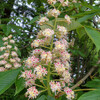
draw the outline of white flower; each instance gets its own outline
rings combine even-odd
[[[74,99],[75,95],[74,96],[74,91],[72,91],[69,87],[65,87],[64,89],[64,93],[65,92],[67,96],[66,96],[68,100],[70,100]]]
[[[8,61],[2,60],[0,61],[0,65],[5,65],[7,62]]]
[[[4,45],[8,45],[8,42],[4,42]]]
[[[65,35],[67,34],[67,29],[63,26],[59,26],[58,24],[57,28],[60,33],[60,34]]]
[[[43,17],[37,22],[41,25],[45,22],[50,20],[46,17]]]
[[[8,40],[8,39],[9,38],[5,37],[1,40],[5,41]]]
[[[18,56],[16,52],[14,51],[12,51],[11,54],[13,56]]]
[[[50,87],[53,93],[54,91],[56,95],[56,91],[59,91],[57,92],[61,91],[61,87],[60,82],[56,82],[52,81],[48,84],[50,84]]]
[[[16,60],[11,58],[10,61],[11,63],[15,63],[16,61]]]
[[[4,68],[4,67],[0,67],[0,72],[7,70]]]
[[[42,33],[43,35],[47,37],[51,37],[54,33],[54,31],[48,28],[49,29],[45,29]]]
[[[61,12],[58,10],[54,9],[50,9],[48,12],[49,17],[50,16],[57,17],[59,16]]]
[[[2,51],[6,49],[6,47],[0,47],[0,51]]]
[[[14,63],[14,67],[17,68],[21,67],[21,64],[18,63]]]
[[[41,65],[40,65],[38,66],[34,69],[34,73],[36,74],[37,78],[41,78],[47,74],[46,68],[43,67],[43,69]]]
[[[29,100],[31,98],[32,99],[36,98],[39,94],[39,92],[36,88],[35,86],[33,87],[28,88],[26,93],[24,94],[29,97]]]
[[[12,37],[12,35],[9,35],[8,38],[11,39]]]
[[[12,65],[8,63],[5,65],[5,69],[6,68],[8,69],[12,67]]]
[[[65,15],[65,19],[67,23],[68,22],[69,25],[71,22],[70,17],[67,15]]]
[[[14,49],[17,51],[18,49],[15,45]]]
[[[55,4],[56,2],[56,0],[48,0],[48,3],[51,4]]]
[[[11,49],[13,47],[11,45],[7,45],[7,49]]]
[[[9,40],[11,41],[9,42],[14,44],[16,42],[13,40]]]
[[[34,40],[32,44],[31,45],[31,46],[38,47],[40,44],[40,40],[38,39],[36,40]]]

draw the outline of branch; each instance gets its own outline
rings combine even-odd
[[[92,73],[95,69],[96,67],[97,69],[97,66],[93,66],[95,67],[92,67],[88,73],[78,82],[72,87],[70,88],[73,89],[74,89],[82,84]],[[99,64],[100,64],[100,60],[96,63]]]

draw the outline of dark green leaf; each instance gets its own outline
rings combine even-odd
[[[4,34],[6,34],[7,30],[7,25],[3,24],[0,24],[0,28],[2,29]]]
[[[11,29],[10,25],[7,25],[7,29],[6,34],[8,37],[9,33],[10,35]]]
[[[0,72],[0,94],[1,94],[9,88],[15,81],[18,74],[20,70],[21,69],[16,69],[14,70],[7,71],[3,72]]]
[[[21,57],[21,53],[19,49],[18,48],[17,52],[20,57]]]
[[[93,9],[95,10],[87,11],[86,11],[83,13],[76,14],[71,17],[77,18],[78,16],[78,18],[83,16],[88,15],[93,13],[97,13],[100,12],[100,9]]]
[[[95,79],[91,81],[88,81],[85,85],[86,87],[99,88],[100,88],[100,80],[99,79]]]
[[[46,29],[47,28],[53,29],[53,27],[54,23],[53,25],[54,21],[54,20],[46,22],[46,23],[48,23],[40,26],[42,30]]]
[[[41,96],[41,97],[36,100],[46,100],[46,96],[44,95]]]
[[[92,18],[95,14],[95,13],[91,14],[90,14],[82,17],[77,20],[77,21],[81,23],[87,20]]]
[[[15,95],[16,95],[21,92],[24,88],[25,80],[22,78],[18,78],[20,79],[17,79],[15,83],[16,87]]]
[[[55,100],[55,98],[51,96],[49,96],[48,95],[47,100]]]
[[[29,24],[31,24],[39,20],[39,16],[34,17],[32,20],[31,20]]]
[[[80,97],[78,100],[100,100],[100,90],[93,90],[95,91],[91,91],[86,93],[81,96]]]
[[[88,27],[85,27],[85,29],[87,33],[87,34],[92,41],[96,46],[99,51],[100,48],[100,32],[97,31],[92,28]]]
[[[21,31],[19,29],[21,28],[13,24],[10,24],[10,27],[18,33],[15,34],[21,35]]]
[[[83,28],[79,28],[75,31],[77,31],[79,39],[81,39],[86,33],[85,29]]]

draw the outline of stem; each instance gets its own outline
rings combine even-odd
[[[60,74],[54,73],[50,73],[53,75],[58,75]]]
[[[41,47],[45,48],[50,49],[50,48],[42,45]]]
[[[75,90],[72,91],[86,91],[97,90],[95,89],[77,89]]]
[[[39,92],[44,92],[48,90],[49,89],[46,89]]]
[[[42,86],[37,84],[33,84],[36,86],[43,88],[46,88]]]
[[[62,3],[61,2],[57,9],[59,9],[61,7]]]
[[[53,47],[53,43],[54,35],[56,34],[54,34],[51,42],[50,51],[52,51]],[[55,32],[56,26],[57,18],[55,18],[54,28],[54,32]]]
[[[52,28],[54,27],[50,24],[46,23],[44,23]]]
[[[42,79],[41,82],[42,83],[44,87],[46,87]]]
[[[47,81],[48,94],[49,95],[51,95],[50,84],[49,86],[50,81],[50,77],[51,73],[50,74],[51,69],[50,71],[51,67],[51,63],[49,63],[48,68]],[[52,52],[53,48],[53,46],[54,34],[51,41],[50,51]],[[54,33],[56,28],[56,23],[57,19],[55,17],[54,29]]]
[[[50,86],[49,87],[50,77],[50,66],[51,66],[49,62],[48,70],[47,81],[48,94],[49,95],[51,95]]]

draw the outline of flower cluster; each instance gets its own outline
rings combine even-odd
[[[13,68],[17,68],[21,67],[21,61],[19,57],[18,56],[17,52],[18,48],[15,46],[15,42],[12,38],[12,35],[7,36],[9,37],[5,37],[2,39],[4,43],[2,44],[5,46],[0,47],[0,52],[2,52],[2,55],[0,55],[0,71],[4,71],[4,70]]]
[[[55,4],[56,2],[56,0],[48,0],[48,3],[51,4]]]
[[[65,89],[64,87],[64,91],[66,94],[68,99],[70,100],[74,99],[74,93],[70,88],[66,87]]]
[[[61,91],[61,87],[60,82],[56,82],[52,81],[51,80],[50,85],[52,92],[55,92],[56,95],[56,91],[60,92]]]
[[[68,6],[69,3],[68,0],[48,0],[48,3],[52,5],[54,8],[55,9],[50,9],[47,14],[48,18],[47,17],[43,17],[38,21],[39,25],[43,25],[46,24],[47,26],[38,32],[36,39],[32,42],[31,47],[34,47],[34,49],[31,53],[29,57],[25,60],[25,65],[24,70],[21,75],[20,77],[23,77],[25,80],[25,87],[28,88],[26,94],[29,98],[33,98],[33,99],[37,97],[39,93],[43,92],[48,91],[48,95],[50,95],[52,93],[56,95],[57,95],[61,92],[65,92],[66,96],[68,100],[72,100],[74,97],[74,93],[68,86],[71,84],[72,80],[70,70],[71,72],[71,62],[70,60],[71,56],[68,50],[70,42],[69,44],[67,41],[68,37],[67,37],[68,32],[66,27],[59,25],[59,24],[57,25],[56,19],[57,19],[61,12],[57,9],[56,8],[54,4],[58,1],[60,1],[57,3],[60,3],[60,6]],[[66,23],[70,24],[71,22],[70,17],[67,15],[66,14],[64,19]],[[51,17],[55,18],[55,22],[53,19],[54,25],[54,26],[49,23],[49,17]],[[39,86],[39,91],[37,90],[38,88]],[[4,61],[3,63],[5,63]]]
[[[48,0],[48,2],[50,5],[55,4],[56,4],[57,1],[61,3],[63,7],[68,6],[69,5],[69,1],[67,0]]]
[[[58,0],[62,5],[63,6],[68,6],[69,2],[68,0]]]
[[[28,97],[33,99],[37,97],[39,93],[37,89],[35,88],[37,87],[30,87],[29,89],[28,87],[26,94],[25,94],[27,98],[28,95]]]
[[[65,17],[66,22],[69,24],[71,23],[70,17],[66,14]]]
[[[55,9],[50,9],[48,12],[48,16],[58,17],[59,16],[61,12],[59,10]]]
[[[52,58],[52,55],[50,51],[48,52],[43,51],[41,54],[41,61],[45,61],[47,65],[49,62],[51,62]]]
[[[43,67],[42,69],[41,65],[40,65],[38,66],[34,69],[34,73],[35,73],[37,78],[41,78],[47,74],[46,68]]]
[[[50,20],[46,17],[42,17],[38,22],[41,26],[42,25],[47,21],[48,21]]]

